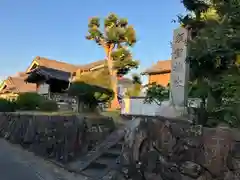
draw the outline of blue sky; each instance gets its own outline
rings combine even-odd
[[[171,0],[167,1],[155,0],[142,1],[136,0],[122,0],[120,1],[106,0],[16,0],[0,0],[0,53],[1,65],[0,76],[1,78],[14,74],[19,71],[24,71],[35,56],[42,56],[75,64],[84,64],[105,58],[103,50],[93,42],[85,39],[87,32],[88,19],[93,16],[98,16],[102,18],[112,12],[118,14],[119,16],[128,18],[130,24],[134,25],[137,33],[138,42],[133,49],[134,58],[140,60],[141,65],[138,71],[142,71],[150,66],[156,61],[169,59],[171,55],[170,42],[172,39],[172,31],[179,25],[171,22],[179,14],[185,12],[180,0]]]

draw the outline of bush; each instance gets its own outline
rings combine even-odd
[[[58,109],[58,105],[55,101],[51,100],[46,100],[44,101],[43,101],[39,107],[39,110],[42,111],[49,111],[47,112],[53,111],[57,111]]]
[[[11,112],[15,111],[16,107],[14,102],[4,99],[0,98],[0,112]]]
[[[38,93],[28,92],[27,93],[23,93],[19,95],[16,101],[16,103],[19,109],[22,110],[36,110],[41,105],[44,100],[45,100],[43,96],[39,95]]]

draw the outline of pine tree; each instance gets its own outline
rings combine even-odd
[[[109,73],[111,77],[111,86],[115,94],[115,101],[117,97],[117,76],[121,76],[126,74],[133,68],[138,68],[138,61],[134,60],[130,51],[128,47],[133,47],[136,42],[136,34],[133,26],[128,24],[128,20],[124,18],[120,18],[116,15],[112,13],[105,18],[103,26],[101,27],[100,18],[96,17],[91,18],[88,25],[88,35],[85,37],[89,40],[93,40],[100,46],[103,48],[106,54],[107,62]]]

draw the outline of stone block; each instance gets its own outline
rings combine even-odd
[[[229,128],[224,126],[220,126],[216,128],[208,128],[198,125],[194,125],[189,122],[177,118],[161,117],[139,117],[137,120],[139,125],[130,131],[127,135],[126,139],[123,152],[122,163],[123,169],[137,162],[143,165],[142,166],[141,173],[146,174],[145,178],[148,180],[152,179],[149,174],[159,179],[165,180],[169,179],[176,180],[215,180],[219,179],[228,180],[232,179],[236,180],[240,180],[240,134],[239,130]],[[151,158],[152,154],[154,154],[154,158]]]
[[[70,116],[50,115],[35,115],[19,113],[0,113],[0,136],[8,140],[13,143],[22,145],[24,147],[37,154],[46,158],[50,158],[64,163],[69,161],[73,159],[86,152],[90,145],[90,141],[101,141],[112,131],[114,127],[108,123],[104,124],[104,118],[108,121],[107,117],[100,118],[102,123],[104,131],[99,131],[95,136],[90,136],[87,128],[89,129],[95,125],[88,123],[92,120],[87,117],[79,117],[74,115]],[[99,130],[100,125],[96,126]],[[87,127],[86,124],[90,124]]]

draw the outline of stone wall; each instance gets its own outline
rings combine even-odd
[[[94,118],[86,117],[78,117],[74,115],[69,116],[51,115],[36,115],[17,113],[2,113],[0,116],[0,136],[4,138],[12,143],[19,144],[23,147],[41,156],[62,162],[63,163],[68,162],[72,160],[78,156],[84,153],[95,144],[101,142],[114,128],[114,126],[111,119],[105,117],[99,118],[98,124]],[[88,130],[95,127],[96,131]],[[99,131],[100,125],[101,127],[101,131]]]
[[[198,180],[240,180],[240,133],[238,129],[231,129],[223,125],[216,128],[207,128],[196,125],[191,125],[189,122],[181,120],[168,119],[161,117],[142,117],[133,121],[126,136],[122,159],[122,171],[133,179],[140,179],[143,174],[147,180]]]

